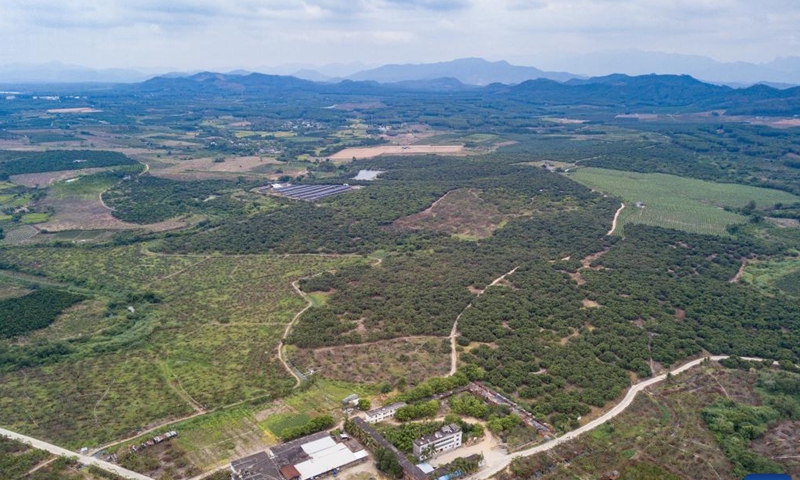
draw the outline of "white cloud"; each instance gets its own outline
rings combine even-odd
[[[0,18],[0,63],[17,62],[38,63],[57,60],[94,66],[167,66],[179,68],[218,68],[301,62],[319,63],[364,61],[369,63],[444,60],[462,56],[517,59],[589,52],[606,49],[634,48],[711,56],[724,60],[764,61],[797,53],[800,3],[793,0],[532,0],[57,0],[5,0]]]

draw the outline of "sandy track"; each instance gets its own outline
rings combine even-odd
[[[52,454],[69,458],[74,458],[83,465],[93,465],[118,475],[126,479],[139,480],[152,480],[152,478],[126,469],[120,466],[88,456],[79,454],[34,438],[30,437],[0,428],[0,435],[13,439],[32,446],[35,448],[46,451]]]
[[[456,318],[452,327],[450,335],[451,351],[451,367],[448,376],[451,376],[455,374],[457,370],[457,359],[458,357],[456,349],[456,343],[458,327],[458,323],[463,314],[470,308],[471,308],[474,301],[469,303]],[[496,285],[507,277],[515,272],[519,267],[517,267],[495,279],[484,289],[478,292],[476,299],[482,295],[488,288]]]
[[[612,227],[607,234],[607,236],[609,236],[613,234],[617,228],[619,216],[625,208],[626,207],[624,203],[622,203],[620,207],[616,212],[612,222]]]
[[[699,358],[669,372],[639,383],[631,387],[621,402],[616,405],[610,410],[598,418],[575,430],[569,432],[560,437],[543,444],[512,454],[506,454],[503,460],[493,464],[475,474],[470,478],[479,479],[486,479],[505,469],[515,458],[528,456],[548,451],[602,425],[620,414],[631,404],[639,392],[666,379],[668,374],[677,375],[698,365],[707,359],[719,361],[730,357],[726,355]],[[760,361],[762,359],[750,357],[746,360]]]
[[[284,352],[285,341],[288,337],[292,329],[302,315],[304,313],[314,305],[305,292],[302,291],[299,287],[299,280],[296,281],[292,282],[292,286],[297,293],[305,300],[308,302],[306,306],[294,316],[290,323],[287,325],[283,335],[278,345],[278,357],[285,368],[296,380],[295,388],[302,383],[302,380],[291,367],[286,359]]]

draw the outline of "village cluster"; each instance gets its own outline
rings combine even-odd
[[[341,429],[320,432],[287,442],[231,463],[230,467],[233,480],[312,480],[328,476],[336,477],[343,470],[368,461],[371,452],[376,458],[382,452],[391,452],[396,458],[405,480],[454,480],[474,472],[465,472],[463,465],[473,465],[476,470],[484,465],[483,455],[476,453],[438,467],[433,467],[429,461],[444,453],[460,448],[466,441],[461,427],[455,423],[445,423],[438,431],[416,438],[413,442],[412,455],[407,455],[390,442],[374,426],[383,422],[392,422],[400,409],[408,405],[404,402],[396,402],[363,412],[356,411],[360,398],[354,394],[342,399],[342,410],[346,416]],[[520,418],[521,423],[535,430],[540,438],[551,439],[554,433],[551,427],[539,421],[511,400],[480,383],[472,382],[465,386],[434,395],[432,399],[439,400],[466,392],[481,398],[489,404],[504,408]]]

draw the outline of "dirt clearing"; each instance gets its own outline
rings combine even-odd
[[[109,168],[104,168],[89,168],[77,170],[58,171],[17,175],[13,175],[8,179],[13,183],[29,187],[41,187],[55,183],[59,181],[109,170]]]
[[[376,382],[387,381],[393,383],[402,378],[412,385],[416,384],[428,378],[445,375],[448,371],[450,364],[450,345],[448,339],[440,337],[408,337],[404,338],[362,344],[312,349],[296,349],[289,354],[294,364],[304,371],[312,368],[327,378],[353,382]]]
[[[382,155],[413,155],[436,154],[446,155],[461,154],[465,153],[463,145],[409,145],[405,146],[397,145],[381,145],[383,146],[368,147],[348,148],[337,153],[329,157],[332,161],[350,161],[354,158],[359,159],[373,158]]]
[[[192,172],[235,173],[249,173],[255,168],[264,165],[275,164],[279,163],[275,159],[270,157],[247,156],[245,157],[225,157],[223,162],[215,161],[215,158],[209,157],[187,160],[176,161],[163,168],[157,169],[154,166],[154,174],[159,175],[171,175]]]
[[[78,107],[76,108],[69,108],[51,109],[47,110],[47,113],[77,114],[94,113],[98,113],[102,112],[102,110],[86,107]]]
[[[395,221],[394,226],[403,229],[427,229],[444,232],[459,236],[465,239],[478,239],[487,238],[506,221],[514,216],[501,213],[497,206],[484,201],[480,196],[480,191],[472,189],[461,189],[449,192],[435,202],[431,207],[424,211]]]
[[[55,213],[48,222],[37,225],[38,228],[52,232],[71,230],[120,230],[143,229],[150,231],[164,231],[187,227],[189,222],[181,221],[167,221],[149,225],[141,225],[125,222],[113,217],[110,210],[103,206],[99,198],[89,198],[73,197],[57,198],[47,197],[42,204],[43,207],[52,207]]]

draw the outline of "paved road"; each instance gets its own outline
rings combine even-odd
[[[0,435],[19,441],[32,446],[35,448],[46,451],[58,456],[75,458],[79,462],[85,465],[93,465],[118,475],[124,478],[134,480],[153,480],[152,478],[126,469],[114,464],[91,457],[85,455],[81,455],[57,446],[47,443],[43,441],[0,428]]]
[[[600,417],[575,430],[569,432],[544,444],[511,454],[507,454],[502,462],[492,464],[487,468],[476,473],[470,478],[477,479],[486,479],[506,468],[514,458],[532,455],[550,450],[561,444],[569,441],[605,423],[623,412],[632,402],[637,394],[642,390],[666,379],[667,373],[639,383],[631,387],[622,401]],[[696,366],[703,362],[706,358],[701,358],[688,363],[670,372],[672,375],[676,375]],[[728,358],[728,355],[707,357],[713,361],[717,361]],[[747,358],[751,360],[761,360],[756,358]]]

